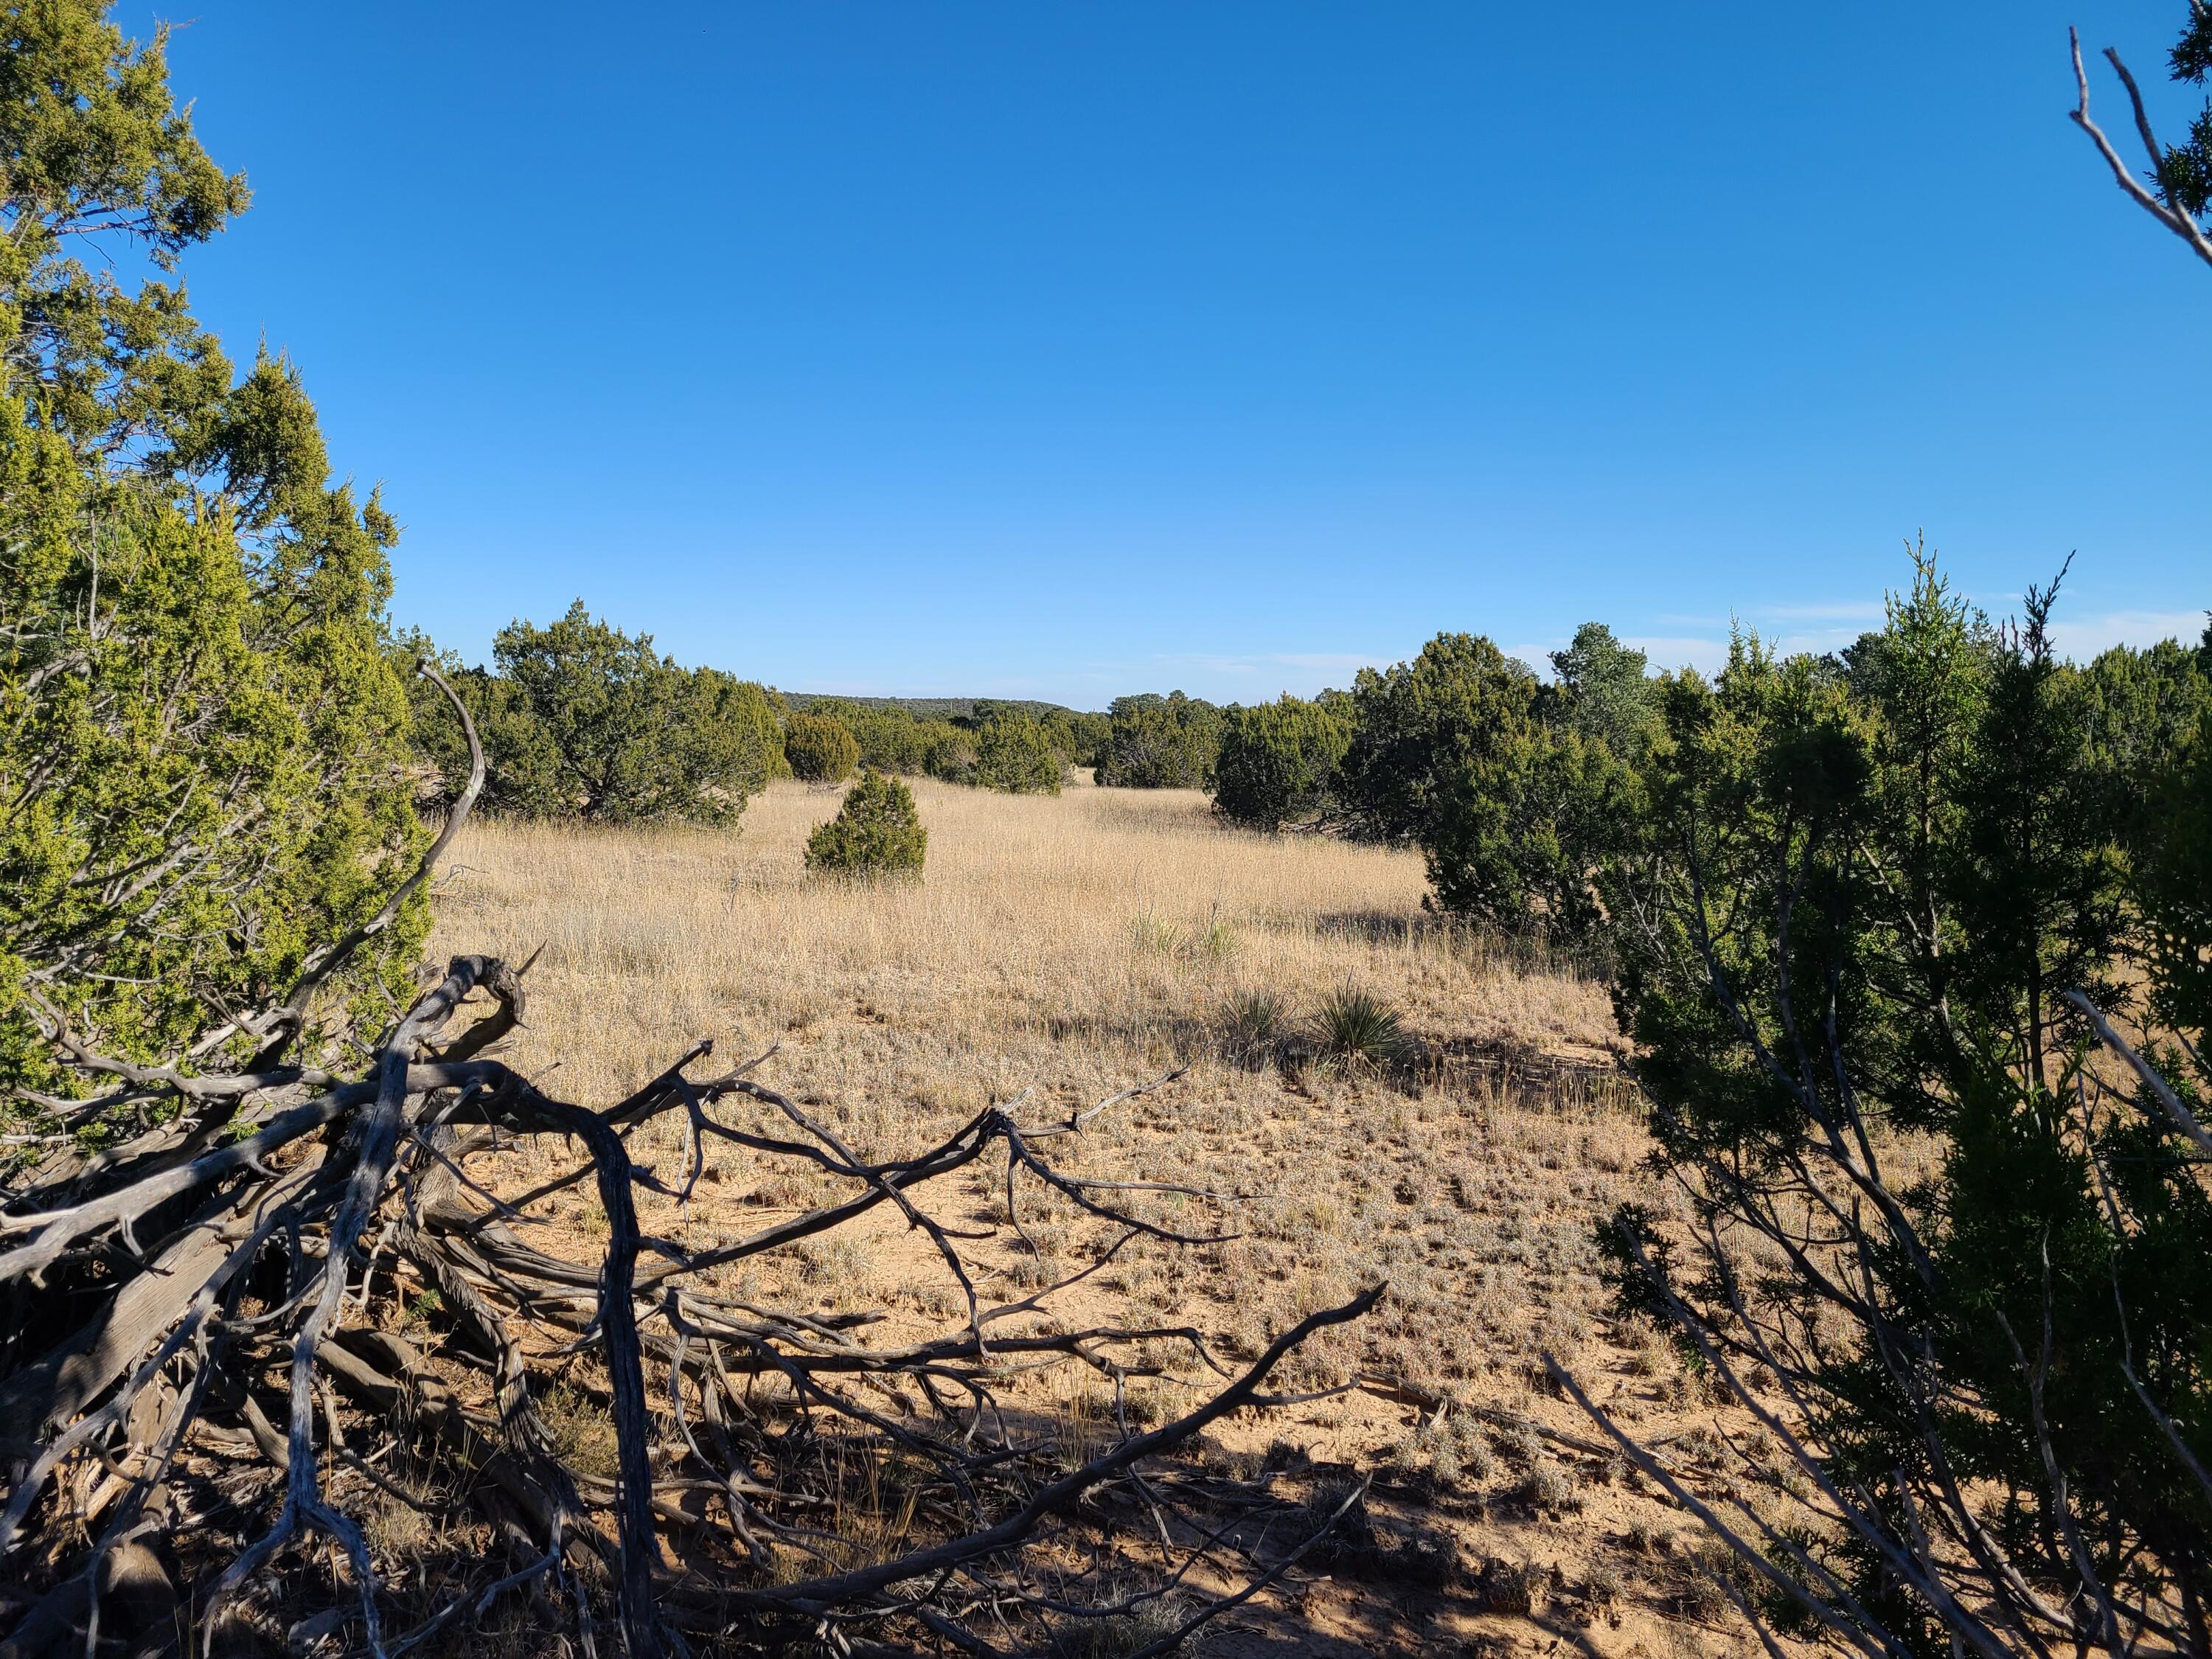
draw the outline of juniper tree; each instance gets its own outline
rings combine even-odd
[[[1361,669],[1352,692],[1357,725],[1343,764],[1342,795],[1345,806],[1359,833],[1380,840],[1422,842],[1431,840],[1448,792],[1469,768],[1481,769],[1534,724],[1537,683],[1525,664],[1506,657],[1489,639],[1462,634],[1437,635],[1414,659],[1382,672]]]
[[[2212,1141],[2191,1112],[2206,1086],[2197,984],[2212,934],[2203,893],[2202,813],[2179,812],[2130,872],[2125,812],[2100,783],[2081,678],[2051,654],[2048,589],[2033,589],[2018,625],[1989,629],[1922,558],[1881,633],[1843,663],[1775,655],[1741,638],[1717,680],[1671,677],[1643,784],[1651,809],[1609,878],[1622,1012],[1656,1135],[1688,1200],[1680,1225],[1626,1208],[1605,1239],[1626,1304],[1669,1323],[1717,1384],[1777,1433],[1792,1470],[1784,1507],[1686,1498],[1737,1553],[1737,1577],[1767,1620],[1827,1631],[1863,1652],[2203,1651],[2212,1495],[2197,1470],[2212,1425],[2212,1292],[2196,1267],[2212,1244],[2212,1206],[2198,1164]],[[1683,1489],[1630,1433],[1577,1394],[1671,1493]],[[2202,787],[2193,751],[2167,774],[2177,803]],[[2131,1048],[2124,1029],[2191,1040]],[[2123,964],[2147,960],[2152,997]]]
[[[791,715],[784,736],[784,756],[794,776],[809,783],[836,783],[851,775],[860,759],[860,745],[853,732],[839,719],[804,712]]]
[[[1656,691],[1647,672],[1647,655],[1618,642],[1607,625],[1594,622],[1581,625],[1567,648],[1550,654],[1561,702],[1561,724],[1586,740],[1601,743],[1614,757],[1626,763],[1638,759],[1650,740],[1656,721]]]
[[[1214,705],[1176,690],[1164,697],[1153,693],[1115,698],[1110,708],[1108,730],[1097,767],[1097,782],[1106,787],[1200,788],[1206,786],[1218,744],[1221,714]]]
[[[1214,771],[1215,810],[1232,822],[1273,832],[1289,823],[1318,820],[1333,800],[1339,768],[1352,736],[1350,722],[1320,705],[1285,694],[1278,702],[1231,709],[1225,714]]]
[[[247,207],[246,181],[210,159],[168,90],[162,33],[144,46],[126,43],[93,0],[0,7],[0,1087],[56,1087],[51,1044],[88,1042],[123,1055],[167,1054],[208,1005],[234,1011],[216,1031],[195,1029],[195,1064],[232,1050],[281,1048],[400,992],[426,921],[418,899],[344,953],[329,950],[378,911],[385,881],[420,845],[404,767],[408,702],[382,641],[395,525],[380,501],[334,483],[315,414],[290,363],[264,352],[242,376],[191,311],[177,275],[183,256]],[[76,252],[97,245],[120,263],[89,268]]]
[[[654,649],[650,635],[629,635],[591,616],[580,599],[559,621],[544,627],[517,620],[495,638],[495,676],[470,676],[459,683],[473,701],[490,766],[489,793],[493,804],[535,816],[577,816],[590,820],[628,823],[678,817],[708,823],[731,823],[770,775],[775,736],[773,712],[762,689],[714,670],[687,671]]]
[[[927,839],[909,788],[899,779],[872,770],[864,771],[846,795],[836,815],[814,830],[806,845],[805,861],[809,868],[826,873],[853,876],[919,876],[923,866]]]
[[[983,723],[975,732],[975,781],[982,786],[1010,793],[1060,794],[1066,762],[1060,751],[1055,749],[1044,726],[1038,720],[1020,713],[1002,713]]]

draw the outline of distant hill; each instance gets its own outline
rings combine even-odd
[[[795,710],[802,710],[814,703],[825,701],[844,702],[868,708],[904,710],[918,720],[951,719],[969,715],[977,702],[989,702],[1040,718],[1054,713],[1073,714],[1083,712],[1048,702],[1009,698],[871,696],[783,692],[787,706]]]

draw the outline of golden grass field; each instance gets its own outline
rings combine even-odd
[[[1263,837],[1218,827],[1200,793],[1072,787],[1060,798],[1012,797],[915,781],[930,845],[922,882],[874,887],[811,878],[801,862],[805,835],[836,810],[836,793],[781,783],[748,805],[741,833],[478,823],[460,837],[440,889],[435,952],[531,956],[529,1019],[507,1057],[557,1095],[605,1106],[707,1036],[723,1062],[774,1049],[759,1078],[822,1113],[864,1155],[916,1151],[986,1104],[1029,1092],[1024,1109],[1064,1113],[1188,1063],[1176,1083],[1097,1119],[1067,1162],[1087,1176],[1194,1185],[1224,1194],[1230,1242],[1187,1249],[1140,1241],[1070,1296],[1077,1312],[1199,1326],[1228,1354],[1249,1355],[1296,1318],[1385,1279],[1391,1292],[1365,1324],[1318,1339],[1297,1362],[1297,1385],[1352,1390],[1236,1423],[1217,1453],[1328,1474],[1374,1473],[1376,1522],[1448,1544],[1468,1566],[1510,1565],[1534,1594],[1526,1615],[1506,1596],[1316,1577],[1252,1605],[1207,1650],[1254,1652],[1727,1652],[1741,1644],[1676,1515],[1622,1467],[1545,1437],[1595,1432],[1541,1385],[1540,1353],[1556,1353],[1626,1419],[1670,1437],[1687,1469],[1698,1467],[1711,1412],[1655,1336],[1613,1323],[1595,1272],[1593,1222],[1644,1188],[1644,1132],[1614,1063],[1619,1049],[1604,986],[1428,916],[1418,855],[1316,837]],[[870,1235],[753,1267],[733,1281],[767,1293],[941,1319],[954,1308],[948,1279],[885,1210]],[[718,1142],[694,1201],[647,1200],[647,1229],[702,1245],[827,1195],[810,1177]],[[1350,986],[1395,1006],[1413,1042],[1403,1063],[1382,1070],[1331,1061],[1304,1037],[1324,1000]],[[1002,1297],[1056,1280],[1103,1231],[1065,1206],[1024,1213],[1037,1255],[1006,1230],[977,1250]],[[1231,1011],[1255,991],[1281,1001],[1272,1058],[1256,1061]],[[982,1176],[948,1200],[965,1222],[1004,1223],[996,1183]],[[681,1161],[683,1125],[664,1119],[641,1133],[641,1156]],[[1039,1382],[1054,1410],[1091,1410],[1073,1376]],[[1197,1378],[1155,1383],[1148,1410],[1178,1410]],[[580,1200],[566,1219],[587,1237],[595,1211]]]

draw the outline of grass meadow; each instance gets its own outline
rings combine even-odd
[[[1369,1321],[1311,1343],[1289,1380],[1322,1397],[1228,1424],[1208,1454],[1316,1485],[1371,1474],[1377,1524],[1462,1562],[1455,1588],[1316,1573],[1248,1607],[1212,1636],[1209,1652],[1550,1651],[1559,1639],[1613,1656],[1729,1651],[1741,1642],[1676,1514],[1625,1467],[1587,1445],[1593,1431],[1543,1386],[1540,1355],[1556,1353],[1629,1419],[1667,1437],[1692,1475],[1719,1446],[1697,1383],[1650,1333],[1615,1323],[1597,1278],[1592,1225],[1625,1196],[1658,1203],[1603,984],[1574,967],[1504,948],[1427,914],[1419,855],[1319,837],[1265,837],[1220,828],[1200,793],[1073,787],[1058,798],[1008,796],[915,781],[930,846],[923,881],[858,886],[809,876],[801,845],[838,803],[836,791],[779,783],[749,805],[740,833],[481,822],[465,831],[441,884],[434,952],[531,957],[528,1021],[506,1056],[557,1096],[604,1107],[708,1036],[719,1064],[769,1052],[757,1075],[823,1116],[864,1156],[915,1152],[991,1102],[1052,1117],[1187,1065],[1172,1085],[1103,1115],[1054,1155],[1081,1175],[1204,1188],[1221,1204],[1148,1194],[1163,1221],[1237,1236],[1194,1249],[1139,1241],[1049,1305],[1052,1318],[1196,1327],[1226,1356],[1249,1356],[1296,1318],[1384,1279],[1390,1294]],[[885,1207],[868,1233],[752,1263],[723,1283],[805,1304],[884,1310],[885,1335],[955,1316],[960,1304],[945,1270]],[[1024,1205],[1017,1236],[997,1177],[980,1169],[956,1191],[928,1190],[939,1218],[991,1236],[972,1247],[1000,1300],[1063,1279],[1108,1232],[1067,1205]],[[644,1195],[647,1230],[702,1247],[832,1196],[830,1182],[717,1141],[690,1204]],[[1099,1413],[1097,1380],[1054,1371],[1025,1383],[1042,1411]],[[1139,1385],[1131,1410],[1162,1417],[1198,1396],[1201,1371]],[[673,1176],[685,1158],[684,1127],[672,1116],[640,1131],[640,1155]],[[572,1194],[559,1221],[589,1241],[597,1206]],[[519,1187],[539,1167],[524,1148],[500,1172]]]

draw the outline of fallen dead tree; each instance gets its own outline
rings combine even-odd
[[[1179,1600],[1182,1620],[1144,1650],[1166,1652],[1225,1601],[1188,1601],[1198,1581],[1261,1583],[1287,1565],[1237,1541],[1237,1492],[1159,1462],[1228,1413],[1271,1403],[1270,1374],[1313,1331],[1363,1316],[1382,1288],[1306,1319],[1232,1374],[1194,1328],[1061,1326],[1047,1304],[1137,1238],[1206,1243],[1143,1213],[1152,1194],[1214,1195],[1066,1174],[1047,1149],[1156,1081],[1055,1122],[994,1105],[912,1156],[872,1159],[743,1066],[708,1075],[703,1041],[623,1102],[599,1112],[555,1098],[489,1053],[524,1017],[524,975],[495,957],[457,957],[384,1036],[356,1079],[285,1060],[287,1036],[356,938],[313,957],[302,985],[261,1015],[222,1015],[259,1053],[234,1073],[104,1057],[52,1016],[54,1048],[108,1092],[58,1115],[43,1158],[16,1175],[0,1208],[0,1292],[9,1309],[0,1392],[7,1481],[0,1504],[0,1655],[274,1642],[397,1656],[515,1610],[570,1650],[1018,1651],[1050,1644],[1055,1627]],[[959,1309],[926,1337],[877,1340],[878,1313],[808,1314],[720,1289],[724,1269],[848,1229],[886,1209],[928,1242]],[[972,1252],[984,1233],[940,1218],[931,1188],[986,1160],[1004,1187],[1007,1227],[1042,1193],[1105,1224],[1109,1238],[1059,1285],[994,1301]],[[840,1189],[835,1200],[702,1250],[642,1231],[636,1193],[689,1200],[714,1144],[804,1167]],[[1075,1444],[1017,1397],[1019,1382],[1048,1366],[1086,1367],[1112,1395],[1112,1423]],[[394,1504],[445,1528],[459,1547],[405,1583],[381,1568],[362,1512]],[[1122,1385],[1162,1369],[1167,1347],[1217,1379],[1194,1409],[1139,1432]],[[605,1218],[603,1258],[586,1264],[532,1241],[548,1200],[589,1182]],[[565,1174],[504,1198],[475,1173],[479,1158],[528,1138],[581,1150]],[[580,1454],[548,1417],[556,1378],[611,1423],[612,1468]],[[69,1135],[69,1118],[137,1107],[160,1116],[133,1140],[88,1155]],[[665,1179],[632,1157],[636,1131],[667,1114],[684,1126],[684,1166]],[[483,764],[471,729],[475,771],[437,843],[383,914],[423,881],[474,800]],[[896,1524],[840,1528],[864,1488]]]

